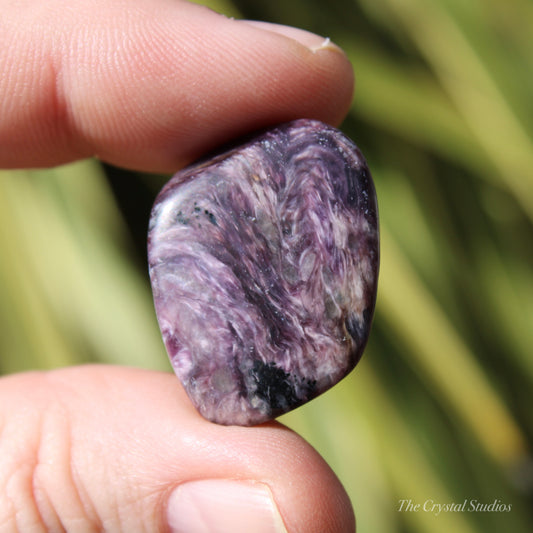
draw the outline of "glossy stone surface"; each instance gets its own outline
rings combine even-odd
[[[339,131],[316,121],[301,120],[278,126],[229,151],[179,172],[161,191],[152,209],[148,247],[150,273],[157,316],[171,363],[196,408],[209,420],[223,424],[251,425],[267,421],[306,402],[332,387],[357,364],[367,340],[375,302],[379,257],[377,207],[373,182],[363,157],[355,145]]]

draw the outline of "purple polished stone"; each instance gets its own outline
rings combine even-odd
[[[337,130],[314,120],[298,120],[264,132],[241,146],[177,173],[160,192],[152,211],[148,246],[150,274],[159,324],[173,368],[197,409],[207,419],[222,424],[251,425],[264,422],[295,408],[330,388],[350,372],[359,360],[368,337],[375,302],[379,257],[379,242],[376,199],[373,183],[363,156],[353,142]]]

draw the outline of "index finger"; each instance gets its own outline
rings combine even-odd
[[[0,167],[34,167],[55,165],[94,155],[110,163],[133,169],[158,172],[172,172],[217,145],[241,134],[276,123],[301,117],[314,118],[337,125],[346,113],[352,97],[353,77],[351,66],[341,50],[321,37],[293,28],[231,20],[200,6],[179,0],[129,0],[126,4],[118,0],[92,2],[54,0],[46,3],[7,3],[3,10],[0,37],[0,112]]]

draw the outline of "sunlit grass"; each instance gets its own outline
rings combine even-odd
[[[2,349],[1,368],[5,372],[38,367],[50,367],[95,360],[162,368],[168,368],[162,349],[148,288],[129,256],[127,234],[98,163],[88,161],[45,171],[4,171],[0,173],[0,244],[2,251],[0,316],[5,320],[0,345]]]

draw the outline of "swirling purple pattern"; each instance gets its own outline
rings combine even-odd
[[[252,425],[267,421],[308,401],[330,388],[350,372],[359,360],[368,337],[375,301],[379,260],[379,244],[377,206],[373,182],[361,152],[342,132],[316,121],[298,120],[264,132],[245,144],[178,173],[161,191],[152,210],[148,245],[150,274],[157,317],[172,365],[197,410],[209,420],[222,424]]]

